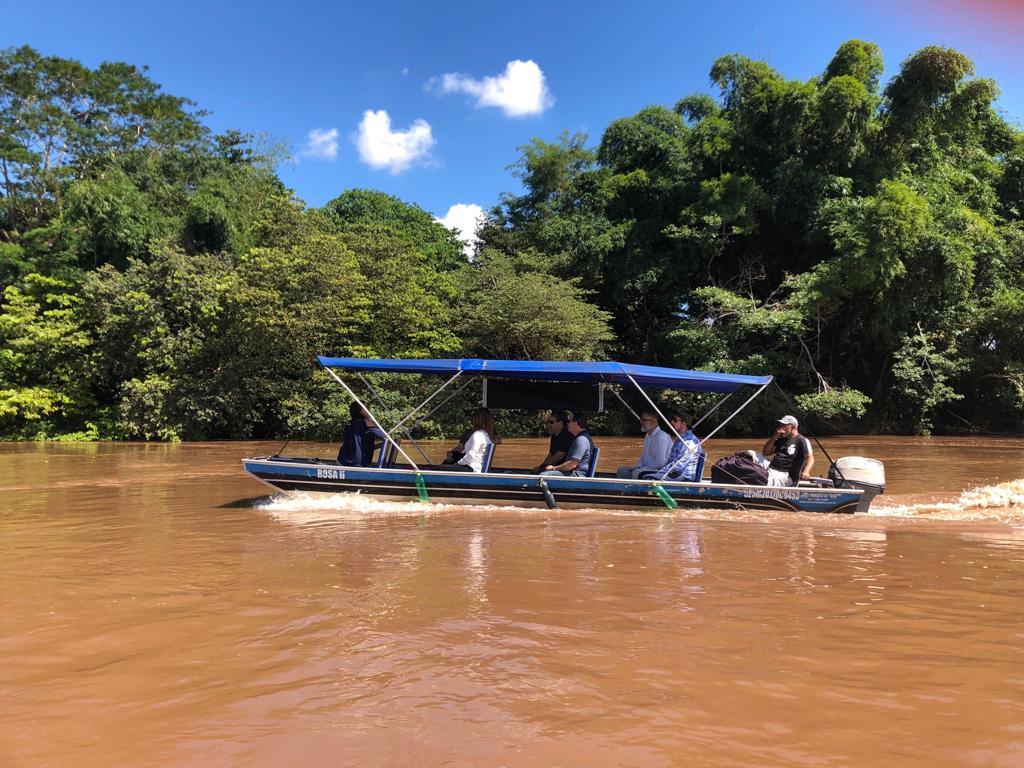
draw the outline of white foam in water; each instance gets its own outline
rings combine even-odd
[[[956,502],[941,502],[888,506],[883,496],[873,504],[869,513],[874,516],[905,517],[923,517],[943,520],[1017,522],[1024,521],[1024,478],[1003,483],[964,490]]]
[[[319,494],[279,494],[256,505],[278,519],[299,524],[326,522],[333,520],[361,520],[391,517],[433,516],[466,510],[517,512],[543,515],[549,512],[542,508],[523,508],[475,504],[453,505],[414,501],[382,501],[360,493]],[[988,521],[1006,523],[1024,523],[1024,478],[1007,482],[965,490],[956,501],[901,504],[889,503],[895,498],[882,496],[875,500],[868,512],[869,516],[961,521]],[[737,510],[681,510],[677,512],[687,517],[695,516],[711,519],[734,519],[739,516]],[[629,516],[664,515],[666,510],[595,509],[574,511]],[[766,523],[780,513],[761,513]]]
[[[367,520],[371,519],[434,516],[453,513],[477,512],[534,515],[545,516],[551,512],[540,505],[534,507],[473,503],[466,503],[457,505],[415,501],[383,501],[364,494],[347,492],[334,494],[311,493],[279,494],[256,503],[257,508],[265,511],[278,520],[300,524],[313,524],[343,520]],[[664,510],[654,513],[648,510],[583,509],[567,510],[574,513],[641,515],[661,514]]]
[[[383,501],[358,493],[318,494],[299,494],[279,494],[255,505],[278,519],[299,523],[329,521],[329,520],[419,516],[440,513],[452,508],[447,505],[414,501]]]

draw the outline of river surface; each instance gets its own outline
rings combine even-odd
[[[383,502],[342,497],[277,497],[241,472],[240,457],[275,451],[276,443],[0,445],[0,767],[34,766],[1024,766],[1024,441],[1009,439],[840,438],[827,442],[831,455],[869,455],[886,462],[890,491],[864,516],[719,511],[556,511]],[[543,441],[516,441],[498,446],[496,466],[535,463],[545,454]],[[639,439],[601,439],[603,470],[639,453]],[[291,445],[288,454],[331,456],[337,446]],[[757,443],[723,440],[711,445],[711,458]]]

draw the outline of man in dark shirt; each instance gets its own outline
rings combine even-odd
[[[535,468],[533,472],[542,472],[546,466],[559,464],[564,461],[574,440],[572,433],[567,429],[567,416],[564,410],[552,411],[545,422],[550,436],[549,453],[543,461]]]
[[[562,463],[555,465],[546,465],[541,475],[587,477],[594,457],[594,445],[587,428],[588,422],[585,414],[578,413],[566,423],[566,427],[573,437],[573,441],[566,458]]]
[[[337,459],[340,464],[347,466],[368,466],[372,463],[376,439],[386,440],[386,435],[373,420],[371,416],[357,403],[353,402],[350,406],[351,423],[344,430],[342,443]]]
[[[766,457],[772,457],[767,469],[789,477],[786,485],[796,486],[802,480],[809,480],[811,471],[814,465],[814,458],[810,443],[807,439],[798,433],[798,420],[793,416],[787,415],[778,420],[776,429],[766,442],[762,452]]]

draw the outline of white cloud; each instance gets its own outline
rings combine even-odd
[[[319,160],[333,160],[338,154],[338,129],[334,128],[328,129],[313,128],[308,134],[306,147],[300,153],[300,157],[304,157]]]
[[[400,74],[404,77],[408,75],[410,71],[408,67],[403,67]]]
[[[507,63],[504,74],[477,80],[463,74],[447,73],[429,83],[444,93],[465,93],[475,97],[477,107],[499,107],[509,117],[520,117],[540,114],[553,105],[554,99],[547,87],[543,72],[534,61],[513,60]]]
[[[455,230],[458,237],[464,244],[464,252],[467,257],[471,257],[478,239],[477,232],[484,220],[484,212],[480,205],[458,203],[451,206],[445,216],[436,220],[447,228]]]
[[[415,119],[406,130],[392,130],[390,118],[386,110],[366,110],[364,114],[355,140],[361,159],[374,168],[388,168],[391,173],[396,174],[408,169],[414,162],[429,159],[429,151],[435,142],[430,125],[422,119]]]

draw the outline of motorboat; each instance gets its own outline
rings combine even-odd
[[[246,458],[241,461],[246,473],[277,491],[288,493],[357,493],[380,499],[425,501],[454,504],[487,504],[556,508],[726,508],[833,513],[866,512],[873,498],[884,491],[884,466],[874,459],[848,456],[830,462],[828,477],[817,477],[796,486],[779,487],[713,482],[704,478],[704,445],[773,382],[773,377],[677,369],[614,362],[532,361],[471,359],[408,359],[347,358],[318,356],[318,362],[349,396],[372,416],[374,412],[339,373],[354,375],[373,393],[364,373],[382,372],[445,378],[443,383],[390,429],[382,429],[386,436],[372,466],[345,466],[332,459],[271,455]],[[600,472],[600,437],[596,438],[590,470],[586,476],[545,476],[528,469],[491,468],[494,446],[489,447],[481,472],[457,472],[433,464],[410,434],[416,418],[425,419],[475,380],[481,380],[481,404],[486,407],[563,407],[570,402],[595,411],[604,410],[605,397],[613,396],[633,411],[619,390],[630,386],[668,424],[646,389],[714,393],[722,395],[692,427],[696,428],[738,392],[755,391],[701,440],[701,452],[694,481],[618,479],[614,473]],[[461,380],[461,386],[427,413],[426,407]],[[410,454],[414,445],[420,453],[419,461]]]

